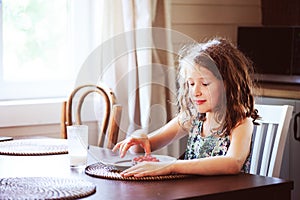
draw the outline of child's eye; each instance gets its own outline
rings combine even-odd
[[[188,85],[193,86],[195,85],[195,83],[190,81],[188,81]]]
[[[202,83],[203,86],[208,86],[210,84],[208,83]]]

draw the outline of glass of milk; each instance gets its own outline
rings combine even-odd
[[[72,126],[67,126],[67,134],[68,152],[70,160],[70,166],[72,167],[76,167],[85,166],[87,161],[88,140],[88,126],[86,125],[70,125]]]

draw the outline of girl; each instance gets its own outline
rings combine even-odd
[[[254,108],[254,98],[252,92],[253,85],[251,76],[252,70],[252,63],[230,42],[222,38],[216,38],[205,43],[196,44],[184,49],[180,55],[179,64],[178,82],[179,86],[178,95],[178,105],[179,111],[177,116],[161,128],[147,135],[143,134],[138,137],[132,136],[116,144],[113,151],[119,150],[122,158],[131,146],[134,152],[139,152],[143,151],[147,154],[168,144],[174,140],[182,137],[187,134],[189,135],[184,160],[178,160],[172,163],[160,162],[142,162],[122,172],[121,175],[138,177],[147,176],[164,175],[173,173],[186,174],[214,175],[221,174],[235,174],[242,171],[248,172],[250,165],[250,150],[253,125],[258,117],[257,112]]]

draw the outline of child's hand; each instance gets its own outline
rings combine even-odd
[[[167,175],[172,173],[172,167],[175,162],[142,162],[121,172],[120,174],[125,177],[129,177],[132,176],[137,177],[150,176]]]
[[[148,155],[151,153],[151,149],[149,140],[146,134],[141,132],[140,130],[135,132],[130,137],[116,144],[112,151],[116,152],[119,148],[120,156],[120,157],[124,157],[129,148],[134,145],[140,145],[144,150],[147,156]]]

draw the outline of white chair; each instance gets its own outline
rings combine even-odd
[[[293,110],[293,106],[285,105],[260,105],[256,104],[255,107],[257,109],[261,119],[256,121],[261,125],[255,126],[253,134],[252,154],[250,170],[250,173],[265,176],[276,177],[280,177],[280,171],[282,162],[283,154],[290,123],[292,116]]]

